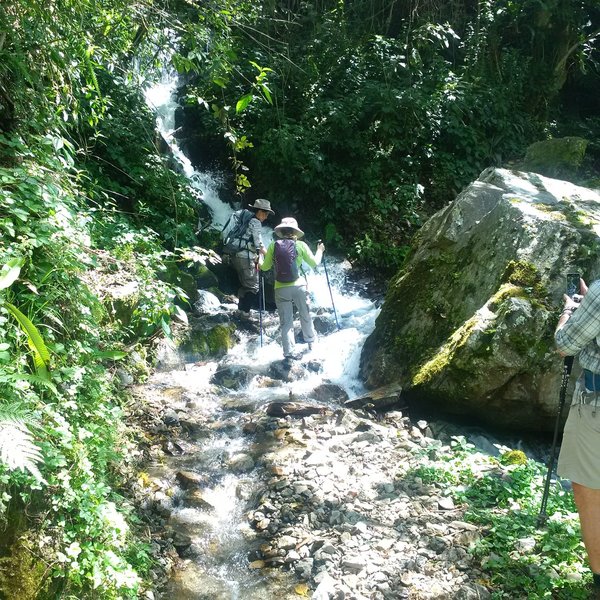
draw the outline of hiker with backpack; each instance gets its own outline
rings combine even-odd
[[[247,313],[252,308],[258,308],[259,280],[257,266],[258,257],[266,253],[261,235],[262,224],[270,214],[274,214],[269,201],[264,199],[258,199],[246,209],[242,209],[234,212],[226,224],[221,233],[223,241],[223,252],[225,261],[230,263],[236,271],[239,281],[239,286],[237,295],[239,300],[238,309]]]
[[[260,268],[265,272],[274,267],[275,277],[274,289],[275,301],[279,317],[284,358],[288,360],[295,358],[293,354],[294,341],[293,326],[293,311],[295,306],[298,311],[304,340],[308,344],[310,349],[315,338],[315,334],[307,300],[307,289],[306,278],[301,276],[302,264],[305,263],[314,268],[320,264],[324,250],[324,245],[320,242],[314,255],[306,243],[299,240],[305,234],[298,226],[296,219],[289,217],[282,219],[281,223],[273,229],[278,238],[269,245]]]

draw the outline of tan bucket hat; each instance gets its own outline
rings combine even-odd
[[[282,237],[282,230],[287,229],[295,230],[294,231],[299,239],[304,235],[303,231],[299,229],[296,219],[291,217],[287,217],[282,219],[281,223],[274,228],[274,231],[278,237]]]
[[[271,208],[270,202],[268,200],[264,199],[256,199],[253,205],[249,205],[250,208],[253,208],[259,210],[263,210],[268,212],[272,214],[274,214],[274,212]]]

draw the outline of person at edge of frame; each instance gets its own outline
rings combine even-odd
[[[261,235],[262,223],[268,218],[270,214],[274,214],[269,201],[264,199],[256,199],[253,205],[248,205],[249,209],[254,211],[255,215],[249,222],[246,235],[249,240],[249,247],[238,252],[231,257],[231,264],[237,273],[239,281],[238,298],[238,309],[244,313],[249,313],[251,308],[258,308],[259,278],[257,263],[259,256],[264,256],[266,252]]]
[[[274,286],[275,302],[279,317],[284,359],[288,361],[298,358],[293,353],[294,342],[293,321],[294,306],[298,312],[304,341],[308,344],[310,350],[315,339],[315,334],[307,300],[307,290],[306,277],[301,274],[303,262],[314,268],[320,264],[325,247],[322,242],[317,244],[317,250],[314,255],[306,243],[300,239],[305,234],[298,226],[296,219],[291,217],[285,217],[274,229],[274,233],[278,238],[294,240],[296,252],[295,260],[299,276],[293,281],[281,282],[277,280],[277,267],[275,263],[275,241],[271,242],[268,248],[263,261],[259,266],[263,272],[275,267],[275,281]]]
[[[580,279],[581,295],[571,298],[565,294],[565,305],[559,319],[555,333],[556,346],[561,356],[577,356],[582,372],[576,383],[572,401],[564,431],[557,469],[558,476],[572,481],[573,493],[579,516],[583,541],[588,555],[588,560],[593,576],[593,587],[590,599],[600,600],[600,314],[600,280],[596,280],[588,287],[584,280]]]

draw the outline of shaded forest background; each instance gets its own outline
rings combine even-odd
[[[392,274],[403,261],[411,236],[427,216],[451,200],[486,167],[505,165],[522,158],[528,145],[543,138],[579,135],[589,140],[588,161],[578,180],[592,179],[598,168],[598,61],[597,40],[600,10],[590,2],[410,2],[360,0],[354,1],[265,3],[256,7],[251,24],[231,20],[227,50],[208,71],[195,28],[187,33],[178,66],[190,76],[185,90],[188,106],[181,121],[184,146],[198,166],[218,162],[234,149],[238,184],[253,183],[248,193],[267,196],[286,214],[293,212],[354,259]],[[223,129],[216,132],[210,116],[219,118]],[[229,150],[222,147],[223,134],[231,141]]]
[[[170,67],[181,73],[180,141],[196,165],[231,172],[231,200],[269,197],[281,216],[294,212],[306,229],[361,264],[390,275],[401,264],[412,236],[427,216],[451,199],[484,168],[520,159],[531,141],[574,134],[589,140],[586,160],[574,179],[597,184],[600,128],[598,45],[600,9],[596,0],[560,1],[399,2],[391,0],[289,2],[228,0],[218,2],[94,0],[19,0],[0,4],[0,518],[0,598],[133,598],[150,585],[151,549],[127,492],[140,477],[123,412],[128,400],[121,384],[124,374],[143,381],[156,337],[170,336],[173,320],[183,320],[189,296],[178,273],[192,274],[213,257],[211,236],[194,234],[202,205],[184,177],[170,169],[142,91]],[[136,284],[137,303],[130,319],[122,319],[106,293],[113,282]]]

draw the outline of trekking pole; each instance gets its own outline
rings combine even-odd
[[[262,273],[257,261],[256,265],[258,270],[259,282],[259,317],[260,339],[260,345],[262,349],[263,343],[263,326],[262,317],[264,301],[264,281]]]
[[[324,256],[323,256],[321,261],[323,266],[330,295],[335,319],[338,332],[340,328],[334,302],[332,291],[328,275],[328,273],[325,261]],[[317,244],[321,243],[321,240],[318,240]]]
[[[547,518],[546,510],[549,492],[551,476],[554,468],[555,457],[558,434],[560,424],[566,396],[566,391],[570,374],[573,366],[573,356],[564,357],[562,378],[559,396],[559,408],[554,430],[553,440],[548,461],[548,469],[545,482],[540,511],[538,516],[537,523],[538,527],[542,525],[546,522]]]

